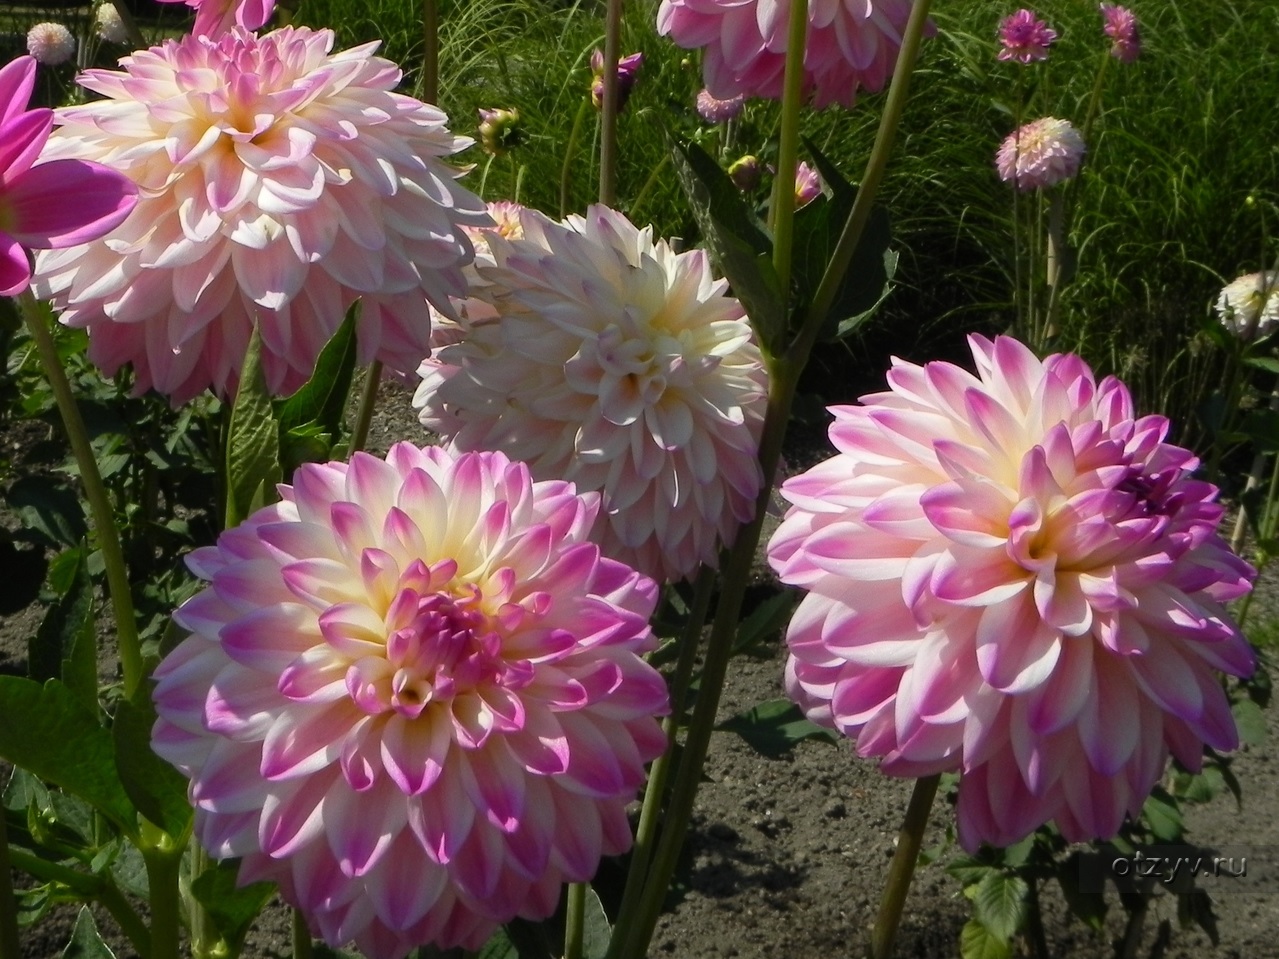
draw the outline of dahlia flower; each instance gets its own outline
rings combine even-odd
[[[1250,340],[1267,336],[1279,329],[1279,274],[1271,270],[1242,276],[1231,282],[1220,292],[1215,308],[1221,323],[1232,333]]]
[[[1056,41],[1058,34],[1045,23],[1038,19],[1035,13],[1028,9],[1022,9],[1000,21],[999,34],[1002,48],[997,58],[1001,60],[1016,60],[1024,64],[1047,59],[1050,45]]]
[[[619,58],[617,68],[617,108],[619,113],[624,108],[638,77],[638,72],[643,62],[642,51]],[[603,68],[603,53],[597,49],[592,54],[590,61],[592,70],[591,94],[592,104],[597,110],[602,109],[604,91]]]
[[[676,252],[611,209],[593,205],[585,217],[572,216],[562,224],[529,214],[522,217],[523,240],[488,234],[490,263],[480,259],[475,269],[486,285],[472,287],[471,296],[487,304],[500,322],[474,321],[463,311],[461,340],[426,359],[415,401],[422,423],[454,450],[496,449],[527,462],[536,478],[565,478],[581,489],[602,492],[603,504],[595,535],[605,553],[657,579],[674,580],[692,575],[701,563],[716,564],[719,545],[733,541],[738,525],[751,517],[763,478],[756,457],[766,398],[766,371],[740,303],[726,294],[727,282],[713,278],[705,251]]]
[[[49,66],[61,65],[71,60],[76,51],[76,38],[64,24],[53,22],[42,22],[34,25],[27,31],[26,42],[28,54],[39,63]]]
[[[128,30],[116,6],[110,2],[103,2],[98,5],[95,12],[95,27],[97,35],[104,41],[117,44],[125,44],[128,40]]]
[[[26,110],[36,79],[37,63],[32,57],[19,57],[0,68],[0,296],[14,296],[27,289],[31,281],[30,250],[71,246],[97,238],[122,222],[135,205],[137,189],[132,182],[112,169],[82,160],[46,160],[37,163],[53,125],[53,111],[45,108]]]
[[[817,170],[809,166],[806,162],[800,161],[796,168],[795,191],[795,203],[796,209],[804,206],[821,195],[823,183]]]
[[[783,581],[808,590],[788,627],[787,690],[813,720],[854,738],[859,755],[880,757],[883,772],[906,778],[960,770],[957,816],[962,845],[1010,845],[1052,819],[1069,842],[1113,836],[1127,814],[1137,815],[1171,754],[1191,770],[1200,768],[1204,744],[1223,751],[1237,746],[1236,728],[1217,671],[1245,677],[1254,669],[1254,653],[1222,605],[1248,592],[1254,573],[1216,533],[1223,511],[1215,487],[1194,478],[1195,456],[1166,442],[1167,419],[1136,415],[1127,388],[1111,377],[1099,383],[1079,357],[1058,354],[1041,361],[1014,339],[970,337],[977,375],[947,363],[894,363],[885,392],[862,397],[861,406],[832,408],[834,457],[782,485],[781,493],[792,505],[768,547],[769,561]]]
[[[504,156],[510,148],[516,145],[521,137],[519,126],[520,116],[518,109],[493,108],[493,109],[480,108],[478,111],[480,119],[479,133],[481,146],[485,152],[492,156]]]
[[[1141,47],[1139,25],[1132,11],[1122,6],[1101,2],[1100,9],[1104,19],[1104,34],[1112,40],[1111,55],[1125,64],[1133,62],[1140,57]]]
[[[238,27],[248,31],[255,31],[265,26],[274,12],[275,0],[159,0],[165,3],[184,3],[197,12],[191,31],[192,35],[216,39]]]
[[[748,192],[755,189],[759,184],[762,177],[761,165],[757,157],[753,155],[744,155],[730,165],[727,172],[734,185],[743,192]]]
[[[1001,179],[1006,182],[1012,182],[1019,190],[1026,191],[1038,188],[1047,188],[1077,175],[1086,149],[1083,139],[1075,127],[1068,121],[1051,117],[1047,117],[1025,124],[1005,139],[996,154],[996,166]]]
[[[318,354],[355,300],[362,299],[358,336],[360,363],[377,359],[393,370],[410,374],[429,350],[428,303],[448,315],[450,295],[465,293],[463,269],[473,252],[461,228],[489,223],[482,200],[452,182],[460,173],[440,160],[473,142],[450,134],[439,109],[394,92],[401,72],[389,61],[373,56],[374,43],[332,55],[333,32],[288,27],[259,37],[238,28],[217,39],[189,35],[122,58],[123,71],[89,70],[79,82],[108,99],[63,109],[45,155],[101,160],[135,179],[143,197],[129,219],[108,238],[38,258],[36,290],[62,311],[62,322],[90,331],[89,356],[109,373],[132,362],[139,392],[153,387],[180,404],[209,386],[222,396],[232,392],[255,321],[261,330],[266,384],[276,395],[292,392],[310,377]]]
[[[740,96],[781,99],[790,5],[789,0],[662,0],[657,17],[657,31],[685,49],[704,48],[703,69],[706,89],[718,100]],[[810,0],[806,49],[804,87],[814,107],[821,109],[835,103],[853,107],[858,90],[879,91],[891,75],[913,0]]]
[[[664,679],[640,657],[655,645],[647,622],[658,596],[654,582],[607,558],[586,538],[599,503],[563,481],[532,482],[528,469],[499,453],[451,454],[402,442],[383,459],[357,453],[352,462],[303,465],[283,497],[189,557],[188,566],[209,584],[173,615],[189,635],[156,669],[154,750],[189,777],[197,838],[215,858],[241,857],[240,881],[271,880],[332,947],[353,940],[370,959],[396,959],[423,943],[478,950],[498,924],[519,916],[538,920],[555,912],[562,882],[589,880],[602,856],[623,852],[631,840],[625,808],[645,778],[644,764],[662,752],[666,742],[656,718],[668,709]]]
[[[714,97],[706,89],[702,89],[696,96],[696,109],[699,116],[706,122],[712,124],[724,123],[738,116],[742,111],[745,101],[745,96],[739,95],[725,100],[721,100]]]

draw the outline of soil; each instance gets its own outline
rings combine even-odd
[[[775,757],[764,757],[734,733],[716,732],[680,874],[652,943],[650,957],[769,959],[821,959],[863,956],[911,783],[881,776],[873,763],[857,759],[847,746],[807,740]],[[1270,738],[1260,747],[1242,748],[1233,768],[1242,786],[1243,802],[1239,808],[1228,794],[1188,810],[1189,841],[1213,847],[1248,845],[1252,867],[1272,871],[1271,887],[1279,876],[1279,763],[1276,759],[1276,710],[1267,711]],[[1215,947],[1200,929],[1179,927],[1174,898],[1164,896],[1153,903],[1141,956],[1185,959],[1279,959],[1279,896],[1226,888],[1214,898],[1221,941]],[[959,885],[936,861],[917,870],[898,939],[897,955],[906,959],[942,959],[959,955],[959,933],[971,912]],[[1052,883],[1042,893],[1047,943],[1053,957],[1110,957],[1123,928],[1124,914],[1112,890],[1106,928],[1097,934],[1067,916],[1061,891]],[[766,655],[735,659],[722,700],[721,718],[728,718],[760,702],[783,697],[781,640]],[[369,448],[380,452],[397,439],[423,440],[402,385],[388,382],[370,434]],[[243,955],[251,959],[289,956],[287,911],[273,907],[263,915]],[[66,907],[29,932],[23,959],[51,959],[62,954],[75,913]],[[35,610],[27,610],[0,621],[0,668],[9,671],[25,659],[27,638],[38,620]],[[809,429],[787,454],[794,472],[826,454]],[[924,847],[943,842],[953,818],[949,804],[937,800]],[[1171,921],[1171,941],[1156,943],[1156,930],[1164,919]],[[1262,597],[1279,594],[1273,582],[1263,582]],[[1275,608],[1273,602],[1254,612],[1259,621]],[[133,954],[112,935],[119,957]],[[112,923],[99,917],[105,934]]]

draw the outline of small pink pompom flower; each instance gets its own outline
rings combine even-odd
[[[129,215],[137,200],[137,188],[126,176],[99,164],[76,159],[48,160],[41,155],[54,124],[54,112],[46,108],[27,109],[36,79],[37,65],[34,57],[18,57],[0,68],[0,296],[16,296],[27,289],[32,279],[30,250],[70,247],[98,238],[120,224]]]
[[[1069,121],[1048,116],[1025,124],[1003,141],[996,155],[996,166],[1001,179],[1006,182],[1012,182],[1017,189],[1024,191],[1049,187],[1075,176],[1079,171],[1086,149],[1081,135]]]
[[[1131,10],[1120,5],[1101,3],[1100,9],[1104,19],[1104,34],[1112,40],[1111,55],[1125,64],[1131,63],[1140,57],[1141,45],[1139,26],[1135,16]]]
[[[422,944],[478,950],[498,924],[518,916],[538,920],[556,911],[562,883],[589,880],[603,855],[621,854],[632,842],[625,808],[645,780],[645,765],[666,747],[657,717],[668,711],[665,681],[641,656],[656,645],[648,624],[658,596],[654,582],[607,558],[587,539],[599,502],[562,481],[533,482],[527,468],[498,453],[451,454],[402,442],[384,460],[358,452],[351,462],[302,465],[280,503],[260,510],[187,559],[189,567],[209,584],[173,615],[190,634],[156,669],[154,749],[191,779],[196,836],[214,858],[241,857],[240,881],[271,880],[332,947],[353,941],[370,959],[397,959]]]
[[[1002,48],[997,58],[1001,60],[1016,60],[1024,64],[1047,59],[1050,45],[1056,41],[1058,34],[1045,23],[1038,19],[1035,13],[1028,9],[1021,9],[1002,20],[999,27],[999,34]]]
[[[476,260],[481,283],[474,285],[461,316],[459,340],[423,361],[415,400],[423,424],[454,450],[496,449],[527,462],[536,478],[564,478],[603,497],[595,535],[604,553],[662,581],[691,577],[701,563],[716,566],[720,549],[752,515],[763,477],[756,457],[767,396],[766,369],[740,302],[728,295],[726,281],[713,277],[705,251],[677,252],[612,209],[596,206],[559,224],[528,210],[521,216],[522,239],[488,234],[488,256]]]
[[[356,299],[362,300],[357,333],[359,362],[381,361],[391,370],[411,375],[429,349],[428,304],[450,315],[450,297],[466,292],[463,269],[474,253],[463,228],[490,223],[482,200],[454,182],[461,172],[442,161],[473,141],[452,135],[440,110],[394,91],[402,74],[393,63],[373,55],[376,43],[332,54],[333,32],[288,27],[259,37],[238,28],[220,37],[186,36],[121,59],[122,71],[89,70],[79,82],[106,98],[63,110],[45,155],[97,160],[123,172],[139,185],[141,200],[128,220],[101,241],[41,256],[36,263],[36,290],[60,309],[62,323],[89,329],[89,357],[108,373],[132,363],[137,391],[154,388],[180,404],[209,387],[222,396],[233,392],[254,323],[262,330],[264,376],[272,394],[289,394],[312,375],[316,359]]]
[[[662,0],[657,19],[658,32],[685,49],[704,48],[703,63],[705,86],[714,98],[727,99],[740,96],[781,99],[790,6],[789,0]],[[817,110],[836,103],[852,107],[859,89],[878,92],[892,74],[912,4],[911,0],[810,0],[806,51],[804,89]]]
[[[1205,744],[1222,751],[1236,748],[1238,735],[1218,671],[1245,677],[1255,669],[1254,653],[1223,605],[1247,593],[1255,572],[1220,539],[1217,488],[1194,478],[1195,456],[1164,441],[1170,424],[1161,416],[1137,416],[1127,389],[1112,377],[1098,383],[1079,357],[1058,354],[1041,361],[1015,339],[970,337],[977,375],[945,362],[919,366],[895,360],[886,391],[863,397],[859,407],[832,407],[835,456],[781,486],[791,506],[768,547],[769,561],[783,581],[807,591],[788,628],[787,690],[813,720],[854,738],[859,755],[879,757],[888,775],[914,777],[959,770],[958,828],[964,848],[1011,845],[1051,819],[1069,842],[1114,836],[1127,814],[1137,815],[1171,755],[1190,769],[1200,769]]]
[[[53,22],[42,22],[34,25],[28,30],[26,41],[28,54],[39,63],[48,66],[57,66],[71,61],[76,49],[76,38],[64,24]]]
[[[721,100],[714,97],[706,89],[702,89],[696,96],[696,108],[698,115],[706,122],[712,124],[723,123],[735,118],[741,113],[746,99],[742,94],[726,100]]]

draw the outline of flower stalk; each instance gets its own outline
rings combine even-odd
[[[891,956],[898,926],[920,851],[931,808],[940,782],[940,775],[934,775],[916,780],[898,838],[885,886],[878,915],[872,931],[868,953],[869,959],[887,959]]]
[[[622,0],[607,0],[603,61],[603,90],[600,133],[600,157],[599,202],[610,207],[614,205],[616,196],[617,164],[617,121],[619,110],[618,68],[622,14]]]
[[[773,189],[770,217],[774,238],[773,263],[779,278],[779,287],[785,297],[789,292],[794,233],[793,227],[796,199],[795,181],[798,164],[799,131],[803,92],[804,68],[802,55],[787,57],[784,77],[777,171]],[[805,51],[808,21],[808,0],[791,0],[787,50]]]
[[[583,955],[585,909],[587,884],[575,882],[568,885],[567,892],[564,959],[582,959]]]
[[[96,462],[88,434],[48,325],[48,316],[30,291],[25,289],[18,297],[20,311],[35,344],[42,365],[53,392],[80,474],[93,519],[99,547],[102,553],[115,620],[125,697],[132,698],[143,679],[143,664],[128,574],[111,503]]]

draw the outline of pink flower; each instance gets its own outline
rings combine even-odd
[[[34,86],[37,67],[32,57],[19,57],[0,68],[0,296],[14,296],[27,289],[31,281],[30,250],[72,246],[97,238],[122,222],[136,203],[136,186],[125,177],[99,164],[77,160],[37,161],[53,126],[53,111],[45,109],[26,110]]]
[[[1086,148],[1081,135],[1069,121],[1048,117],[1026,124],[1005,139],[996,154],[996,166],[1001,179],[1006,182],[1011,182],[1022,191],[1049,187],[1075,176],[1079,171]]]
[[[30,56],[39,63],[49,66],[61,65],[71,60],[76,51],[76,38],[64,24],[53,22],[43,22],[36,24],[29,29],[26,38],[27,49]]]
[[[618,113],[624,108],[637,79],[638,72],[643,62],[642,51],[619,58],[617,70],[617,85]],[[593,105],[597,110],[602,109],[604,91],[603,68],[603,53],[597,49],[592,54],[590,62],[592,70],[591,96]]]
[[[703,67],[706,90],[720,100],[739,96],[781,98],[790,0],[662,0],[657,19],[658,32],[685,49],[704,48]],[[911,0],[811,0],[805,60],[805,89],[818,110],[837,102],[851,108],[860,87],[873,92],[880,90],[891,75],[912,5]]]
[[[783,484],[782,494],[792,505],[768,547],[769,560],[783,581],[808,590],[789,626],[788,690],[812,719],[854,738],[859,755],[882,757],[881,770],[903,778],[959,770],[958,826],[963,847],[1011,844],[1053,819],[1068,842],[1113,836],[1127,814],[1137,814],[1171,754],[1190,769],[1200,769],[1204,744],[1226,751],[1237,746],[1236,728],[1217,671],[1245,677],[1254,670],[1254,653],[1222,605],[1248,592],[1255,571],[1231,552],[1216,530],[1223,513],[1215,487],[1194,478],[1195,456],[1165,442],[1168,420],[1135,414],[1127,388],[1111,377],[1099,383],[1079,357],[1058,354],[1041,361],[1014,339],[972,337],[977,376],[945,362],[919,366],[895,360],[886,392],[864,396],[859,407],[832,407],[835,457]]]
[[[1139,25],[1132,11],[1122,6],[1101,2],[1100,9],[1105,22],[1104,32],[1112,41],[1111,55],[1126,64],[1134,62],[1140,56],[1141,48]]]
[[[189,7],[196,10],[196,17],[191,31],[193,36],[206,36],[214,40],[238,27],[248,31],[255,31],[265,26],[272,16],[276,0],[160,0],[160,2],[171,3],[183,2]]]
[[[739,95],[726,100],[717,99],[710,94],[708,90],[702,89],[696,96],[696,109],[699,116],[707,123],[716,124],[727,122],[740,114],[745,102],[745,95]]]
[[[805,162],[801,161],[797,166],[795,186],[795,203],[796,209],[801,208],[821,195],[823,183],[820,176],[816,169],[811,167]]]
[[[1049,46],[1057,39],[1057,33],[1028,9],[1021,9],[1001,21],[999,31],[1002,48],[997,58],[1001,60],[1017,60],[1024,64],[1047,59]]]
[[[473,253],[462,227],[490,223],[481,200],[452,181],[461,173],[441,161],[472,142],[451,134],[439,109],[394,92],[401,71],[373,53],[375,43],[332,55],[333,32],[287,28],[257,37],[238,28],[216,40],[190,35],[122,58],[123,71],[89,70],[81,84],[108,98],[59,111],[60,128],[50,140],[48,155],[101,160],[135,179],[143,197],[130,218],[104,240],[38,258],[36,289],[62,311],[62,322],[90,331],[89,357],[109,373],[132,362],[138,392],[155,387],[178,404],[210,387],[223,396],[233,391],[253,325],[261,327],[266,383],[275,394],[291,393],[312,374],[317,356],[356,299],[363,300],[358,330],[360,363],[379,359],[391,369],[410,374],[429,350],[428,303],[449,315],[449,297],[467,289],[462,269]]]
[[[534,215],[522,216],[523,239],[488,235],[490,263],[481,258],[475,267],[484,285],[472,286],[471,297],[490,307],[475,320],[469,303],[461,318],[461,338],[424,361],[415,402],[423,424],[454,450],[496,449],[527,462],[537,478],[563,478],[604,497],[595,535],[605,554],[662,580],[692,576],[700,563],[716,566],[719,546],[732,542],[739,524],[751,518],[762,480],[757,451],[766,400],[766,373],[741,304],[726,294],[727,282],[713,277],[705,251],[678,253],[610,208],[593,205],[585,217],[572,216],[562,224]]]
[[[272,880],[309,921],[312,931],[336,948],[352,940],[372,959],[396,959],[422,943],[478,950],[499,922],[553,914],[562,883],[590,879],[602,855],[621,854],[632,842],[625,810],[666,741],[656,718],[668,709],[663,678],[640,657],[656,645],[647,623],[658,596],[654,582],[607,558],[587,538],[599,504],[561,481],[533,482],[526,467],[496,453],[454,455],[402,442],[384,460],[358,453],[349,464],[302,465],[280,503],[263,509],[187,559],[192,570],[210,584],[173,614],[190,635],[156,669],[154,749],[189,777],[197,838],[215,858],[241,857],[240,881]]]

